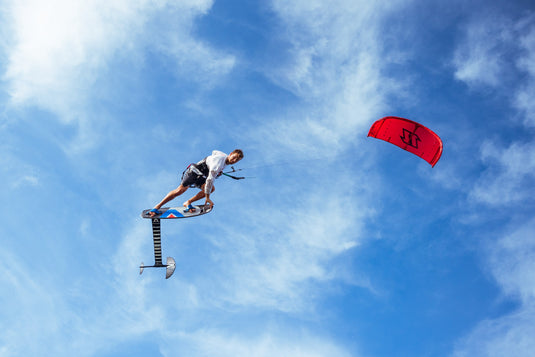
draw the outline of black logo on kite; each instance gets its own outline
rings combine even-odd
[[[413,133],[406,129],[403,129],[403,136],[400,136],[401,140],[406,144],[417,149],[418,149],[418,142],[421,141],[417,134]]]

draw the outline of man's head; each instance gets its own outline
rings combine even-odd
[[[241,160],[244,156],[242,150],[238,149],[236,149],[229,154],[226,161],[227,161],[228,164],[234,164]]]

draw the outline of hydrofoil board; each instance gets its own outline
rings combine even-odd
[[[151,218],[167,219],[188,218],[203,215],[210,212],[212,209],[212,207],[208,205],[193,205],[194,210],[189,210],[185,207],[163,207],[158,210],[162,213],[152,216],[148,213],[152,210],[150,209],[145,210],[141,213],[142,218],[153,219]]]

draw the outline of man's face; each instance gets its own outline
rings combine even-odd
[[[241,160],[241,159],[238,153],[232,153],[228,156],[228,160],[229,164],[234,164]]]

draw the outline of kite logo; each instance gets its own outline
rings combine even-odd
[[[418,135],[404,128],[403,131],[403,136],[400,136],[401,140],[406,144],[417,149],[418,149],[418,142],[422,140],[418,137]]]

